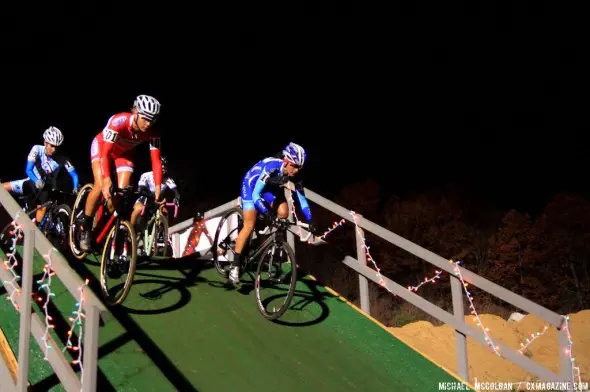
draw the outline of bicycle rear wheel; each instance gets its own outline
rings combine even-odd
[[[243,217],[242,209],[236,207],[229,210],[222,216],[217,228],[211,250],[213,257],[215,267],[218,273],[224,278],[228,278],[228,270],[231,263],[235,256],[235,244],[239,231],[242,229],[244,220]]]
[[[112,306],[121,304],[127,296],[133,283],[136,265],[137,252],[136,235],[134,230],[129,221],[121,221],[112,227],[106,239],[101,260],[100,277],[101,288],[105,301]],[[116,280],[126,273],[122,283]]]
[[[86,202],[88,195],[93,188],[93,184],[90,183],[83,186],[79,191],[70,214],[69,230],[69,244],[71,252],[76,259],[83,260],[88,254],[80,249],[80,228],[76,225],[76,221],[84,212]]]
[[[256,301],[260,312],[267,320],[273,320],[282,316],[288,308],[294,294],[297,278],[297,266],[294,253],[291,247],[285,241],[279,244],[272,243],[264,250],[260,256],[256,274],[255,286],[256,296]]]
[[[52,243],[55,247],[61,251],[68,247],[69,239],[69,227],[71,219],[71,209],[68,205],[62,204],[55,207],[52,218],[53,222],[48,222],[44,225],[48,228],[46,236]]]

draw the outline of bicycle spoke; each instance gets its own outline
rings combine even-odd
[[[129,222],[123,220],[118,226],[114,226],[109,233],[104,246],[101,264],[101,287],[105,298],[108,303],[112,305],[120,304],[128,294],[132,284],[135,272],[136,254],[135,234]]]
[[[297,275],[297,269],[292,267],[296,265],[293,252],[287,243],[282,243],[279,245],[272,244],[261,256],[258,265],[255,283],[256,295],[256,299],[259,310],[264,317],[270,320],[276,319],[283,315],[288,308],[293,296]]]
[[[239,231],[243,225],[243,217],[241,209],[233,208],[223,215],[218,225],[211,249],[215,267],[218,272],[223,278],[227,278],[228,270],[230,263],[234,260],[235,254],[235,244]]]

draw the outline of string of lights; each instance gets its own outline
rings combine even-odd
[[[378,283],[381,286],[388,289],[391,292],[387,287],[383,278],[382,277],[380,270],[376,262],[371,255],[369,251],[370,247],[367,245],[366,240],[360,229],[358,225],[358,215],[354,211],[350,210],[349,212],[353,218],[355,224],[355,228],[357,233],[361,239],[363,249],[365,253],[367,260],[372,262],[374,266],[377,273]]]
[[[45,255],[43,255],[45,262],[43,269],[43,275],[41,279],[37,280],[37,284],[39,284],[39,290],[45,290],[46,294],[45,302],[42,306],[45,316],[45,331],[43,336],[41,339],[44,344],[44,359],[48,360],[47,353],[48,355],[48,350],[54,348],[49,344],[47,342],[50,330],[55,328],[55,325],[52,323],[53,319],[49,314],[48,309],[48,305],[51,299],[56,294],[51,291],[52,276],[56,275],[52,268],[51,252],[56,251],[54,247]],[[43,299],[40,295],[36,297],[38,302],[42,302]]]
[[[454,270],[455,274],[460,280],[467,297],[470,304],[470,313],[474,316],[473,320],[477,326],[481,328],[484,334],[484,338],[487,345],[492,348],[492,349],[496,355],[501,356],[499,351],[499,347],[495,345],[489,333],[489,328],[485,327],[478,313],[475,308],[473,301],[473,297],[471,293],[467,288],[469,284],[464,280],[459,267],[461,263],[460,260],[454,263],[451,259],[449,262],[455,265]]]
[[[577,367],[575,365],[575,358],[573,355],[573,340],[571,334],[569,323],[569,315],[562,316],[564,319],[564,323],[563,327],[567,334],[568,344],[568,346],[565,351],[565,355],[569,357],[572,364],[572,372],[571,376],[572,378],[572,382],[574,381],[575,377],[574,372]],[[579,373],[579,369],[578,367],[578,371]]]
[[[542,332],[532,333],[531,334],[531,339],[527,338],[526,339],[525,343],[520,342],[521,348],[518,350],[522,355],[526,349],[532,342],[540,337],[545,334],[545,333],[548,329],[548,326],[545,326]]]
[[[346,221],[345,219],[342,219],[338,222],[334,222],[332,226],[322,234],[319,238],[324,239],[326,238],[326,236],[339,227],[343,226]]]
[[[19,263],[16,257],[17,250],[16,246],[18,239],[23,237],[23,232],[21,226],[16,223],[22,211],[18,211],[13,222],[12,220],[11,225],[15,227],[12,233],[11,238],[12,243],[7,254],[8,259],[3,262],[3,267],[11,273],[12,279],[8,281],[3,280],[3,284],[12,286],[13,289],[11,294],[6,297],[7,300],[10,300],[16,310],[19,310],[20,308],[15,298],[21,295],[21,290],[15,283],[21,279],[15,270]]]
[[[299,220],[296,213],[295,203],[292,197],[292,192],[288,192],[289,201],[288,205],[290,205],[290,213],[292,214],[295,223],[299,222]],[[301,238],[302,234],[302,230],[300,226],[296,226],[298,234]]]
[[[84,284],[77,289],[80,291],[80,300],[74,305],[78,308],[72,312],[73,317],[68,317],[71,324],[70,328],[67,334],[68,336],[67,342],[62,351],[69,349],[78,353],[78,357],[71,362],[75,365],[78,364],[80,368],[80,372],[81,384],[83,381],[83,366],[82,362],[83,350],[81,342],[83,341],[83,333],[82,320],[87,317],[83,311],[83,305],[85,301],[84,291],[90,280],[86,279]],[[77,338],[78,344],[74,345],[72,341],[73,332],[76,327],[78,327],[78,336]]]
[[[424,279],[418,286],[408,286],[408,290],[412,291],[417,292],[420,287],[428,283],[435,283],[437,279],[438,280],[440,279],[440,275],[441,275],[443,271],[437,271],[439,270],[435,271],[436,275],[430,278],[426,277]]]
[[[455,274],[460,280],[467,297],[470,304],[470,314],[473,315],[473,320],[479,328],[480,327],[484,334],[484,339],[486,343],[496,355],[502,357],[498,347],[492,339],[489,328],[485,327],[475,307],[473,300],[473,294],[467,289],[468,284],[464,279],[459,268],[461,261],[454,262],[449,260],[450,264],[454,264],[454,270]],[[353,218],[356,231],[361,239],[363,250],[364,250],[368,261],[372,262],[377,274],[379,281],[379,285],[385,288],[390,292],[395,295],[386,285],[384,281],[379,267],[369,252],[369,247],[364,236],[358,225],[358,216],[354,211],[350,210],[349,212]],[[572,353],[573,340],[572,340],[569,327],[569,316],[563,316],[565,320],[564,327],[568,334],[568,347],[565,354],[570,357],[572,364],[572,382],[575,378],[573,372],[578,371],[578,380],[581,382],[580,368],[575,366],[575,359]],[[427,283],[435,283],[440,277],[443,271],[437,270],[434,276],[430,278],[426,277],[418,286],[409,286],[407,290],[415,292],[423,285]],[[535,340],[545,334],[548,329],[547,325],[542,331],[535,334],[531,334],[532,340],[526,339],[526,343],[520,343],[521,347],[518,351],[522,354],[526,348]],[[329,229],[324,232],[320,238],[324,239],[326,236],[337,228],[342,226],[346,222],[343,218],[342,220],[333,224]],[[292,212],[296,218],[294,206]]]

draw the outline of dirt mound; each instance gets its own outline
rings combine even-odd
[[[389,327],[393,334],[440,365],[456,373],[456,342],[455,331],[447,325],[436,327],[429,322],[419,321],[400,328]],[[515,382],[535,380],[538,378],[509,360],[499,357],[490,348],[468,337],[468,360],[470,381],[473,385],[475,377],[481,382]],[[516,350],[522,349],[521,343],[526,344],[526,339],[532,340],[531,334],[542,333],[547,323],[533,315],[528,315],[518,322],[507,321],[495,315],[483,314],[480,318],[484,326],[489,329],[488,333],[493,341],[499,340],[505,345]],[[586,382],[590,381],[590,310],[585,310],[570,315],[570,327],[573,343],[572,349],[576,367],[580,368],[582,381]],[[522,353],[532,360],[558,374],[559,368],[558,338],[556,328],[549,327],[544,334],[533,341]],[[479,329],[471,316],[465,316],[465,323]]]

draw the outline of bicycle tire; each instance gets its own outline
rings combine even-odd
[[[69,226],[71,222],[71,218],[72,212],[71,208],[67,205],[66,204],[62,204],[55,207],[54,206],[55,215],[53,215],[53,219],[54,219],[62,213],[64,213],[67,215],[67,219],[64,221],[62,220],[63,224],[68,226],[63,228],[65,233],[66,237],[64,242],[68,243],[67,247],[69,244],[69,232],[70,234]],[[59,245],[60,250],[63,250],[63,245],[62,243],[60,247]],[[53,243],[49,237],[51,233],[47,233],[49,234],[48,239]]]
[[[158,230],[157,221],[155,222],[156,226],[155,229],[154,242],[153,244],[154,250],[153,254],[156,256],[165,257],[168,253],[168,220],[166,216],[160,214],[159,220],[163,227],[164,227],[163,232],[163,236],[165,243],[164,247],[158,248],[157,244],[157,240],[159,237],[160,232]]]
[[[136,266],[137,252],[137,245],[136,234],[134,229],[130,222],[126,220],[123,220],[118,223],[114,224],[105,240],[101,259],[100,274],[100,284],[103,297],[109,306],[114,306],[119,305],[124,301],[128,294],[133,283]],[[106,289],[104,282],[105,282],[106,258],[114,232],[117,228],[117,226],[124,226],[128,233],[131,239],[131,258],[129,261],[129,266],[127,278],[125,282],[121,296],[114,301]]]
[[[82,187],[79,191],[73,206],[71,209],[70,218],[70,222],[68,230],[69,234],[69,241],[70,251],[76,259],[81,260],[85,258],[88,254],[88,252],[85,252],[79,249],[79,244],[74,244],[75,238],[74,240],[75,221],[81,206],[80,205],[81,201],[85,194],[90,192],[93,188],[95,184],[88,183]]]
[[[255,284],[256,298],[257,306],[262,316],[269,320],[273,320],[277,319],[283,315],[289,307],[293,297],[297,280],[297,265],[294,252],[290,245],[286,242],[283,242],[279,245],[286,251],[292,266],[292,272],[287,297],[282,306],[275,312],[269,313],[262,302],[260,295],[260,276],[262,268],[264,264],[266,250],[270,247],[275,246],[273,243],[269,244],[260,254],[256,273]]]
[[[242,209],[238,207],[234,207],[229,210],[225,213],[222,216],[217,227],[213,243],[211,248],[211,252],[213,256],[214,265],[217,271],[223,278],[227,279],[228,275],[227,271],[223,267],[219,259],[219,255],[217,251],[219,244],[219,239],[221,231],[223,227],[229,216],[237,213],[243,225],[243,213]],[[240,225],[238,223],[238,228]]]

